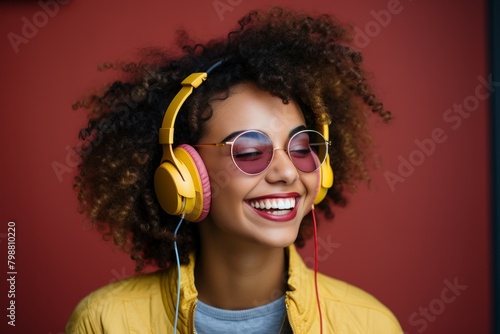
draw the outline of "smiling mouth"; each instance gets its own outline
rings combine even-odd
[[[250,206],[255,209],[269,213],[275,215],[284,215],[288,213],[295,208],[296,201],[294,196],[287,198],[269,198],[254,200],[249,201]]]
[[[294,220],[298,213],[299,203],[302,197],[298,192],[289,192],[287,193],[279,193],[257,197],[245,200],[246,204],[259,216],[271,222],[289,222]]]

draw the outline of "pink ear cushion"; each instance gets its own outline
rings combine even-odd
[[[211,192],[209,176],[205,166],[202,159],[196,150],[190,145],[183,144],[178,147],[183,149],[189,153],[194,162],[199,174],[202,186],[203,206],[202,211],[199,218],[194,221],[199,222],[206,218],[208,214],[210,209],[211,199]]]

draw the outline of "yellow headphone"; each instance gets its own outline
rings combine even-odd
[[[202,82],[206,80],[208,73],[223,62],[220,60],[212,66],[207,72],[193,73],[184,79],[181,83],[182,87],[169,105],[165,113],[159,133],[159,142],[164,150],[160,165],[155,172],[154,183],[156,195],[163,210],[169,214],[183,216],[187,220],[193,222],[201,221],[206,218],[210,209],[211,195],[209,176],[201,158],[195,149],[191,146],[183,144],[173,149],[174,127],[176,117],[186,99],[190,96],[194,89],[200,86]],[[333,171],[330,165],[329,155],[326,155],[326,159],[319,169],[320,177],[317,194],[314,204],[317,204],[323,200],[328,190],[332,186],[334,178]],[[328,125],[322,125],[319,130],[328,142],[329,137]]]
[[[327,152],[326,159],[320,167],[319,185],[315,200],[314,199],[314,204],[319,204],[325,197],[327,193],[328,189],[332,187],[334,179],[334,174],[332,168],[330,164],[330,157]],[[319,132],[323,135],[327,142],[329,142],[329,128],[327,124],[319,125]],[[327,149],[327,146],[322,149]]]

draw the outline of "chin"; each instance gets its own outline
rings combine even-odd
[[[285,248],[293,244],[295,241],[297,237],[298,232],[294,230],[294,233],[287,233],[285,236],[283,232],[276,232],[276,235],[267,236],[266,240],[261,242],[273,248]]]

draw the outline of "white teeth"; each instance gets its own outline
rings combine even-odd
[[[253,208],[264,210],[278,209],[279,210],[289,210],[294,208],[295,206],[295,198],[291,197],[293,198],[289,198],[283,199],[284,198],[276,199],[268,199],[255,201],[251,201],[250,204]],[[279,211],[274,212],[277,214],[285,214]]]

